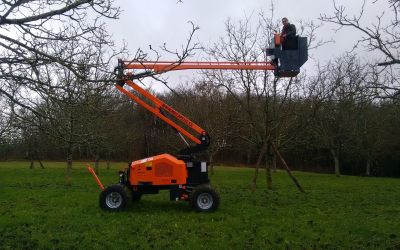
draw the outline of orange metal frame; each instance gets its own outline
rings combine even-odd
[[[141,185],[142,182],[150,182],[154,185],[176,185],[185,184],[188,177],[185,162],[180,160],[173,156],[168,154],[160,154],[162,155],[153,156],[145,159],[134,161],[130,164],[130,168],[129,179],[131,185]],[[170,182],[173,178],[174,182]]]
[[[155,115],[184,135],[192,141],[197,144],[201,144],[201,141],[179,125],[167,117],[163,113],[162,115],[161,109],[166,111],[175,117],[189,127],[201,135],[202,134],[206,133],[205,130],[181,114],[170,106],[166,104],[162,101],[139,86],[131,80],[125,80],[125,83],[149,100],[155,105],[155,107],[151,106],[142,100],[137,96],[126,89],[117,84],[116,87],[119,91],[123,93],[129,97]]]
[[[87,165],[86,163],[86,166],[88,170],[93,176],[101,190],[105,191],[103,190],[105,189],[103,185],[99,179],[95,172],[88,163]]]
[[[275,70],[276,66],[270,62],[191,62],[161,61],[120,61],[124,69],[145,69],[152,70],[157,73],[162,72],[174,70],[199,69],[210,69],[233,70]]]

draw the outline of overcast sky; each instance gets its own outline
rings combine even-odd
[[[114,20],[109,23],[110,30],[116,42],[126,41],[132,54],[139,48],[147,50],[150,43],[154,49],[165,43],[171,48],[179,48],[187,39],[191,26],[186,22],[191,21],[201,29],[196,32],[195,39],[206,46],[224,35],[225,22],[229,19],[238,20],[251,16],[257,21],[257,15],[262,9],[268,14],[271,7],[271,0],[183,0],[179,2],[175,0],[116,0],[115,2],[123,11],[119,20]],[[291,22],[295,24],[300,20],[317,22],[321,13],[333,14],[333,2],[329,0],[281,0],[274,2],[274,15],[276,20],[280,20],[284,16],[288,17]],[[315,58],[323,61],[339,55],[350,48],[359,35],[348,28],[335,33],[333,25],[325,24],[320,33],[321,38],[334,38],[335,43],[327,45],[313,52]],[[367,5],[364,21],[366,22],[373,20],[380,14],[386,5],[386,1],[380,0],[373,5]],[[347,13],[356,14],[363,4],[362,0],[341,1],[337,0],[337,5],[345,5]],[[191,60],[198,60],[198,57]]]

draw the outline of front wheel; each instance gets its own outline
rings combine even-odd
[[[100,194],[100,207],[104,210],[108,211],[112,211],[114,212],[123,210],[126,206],[128,202],[128,195],[125,188],[121,185],[112,185],[103,190]]]
[[[211,186],[207,185],[200,185],[194,189],[191,195],[190,202],[192,206],[196,211],[203,212],[209,212],[214,211],[218,208],[219,204],[219,196],[216,192]]]

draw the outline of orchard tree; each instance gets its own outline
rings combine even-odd
[[[52,71],[62,68],[81,80],[86,77],[79,72],[80,63],[76,56],[92,53],[94,47],[100,49],[105,53],[118,54],[113,49],[113,44],[107,33],[104,18],[117,18],[120,12],[119,8],[113,6],[113,0],[81,0],[73,1],[65,0],[43,1],[26,1],[12,0],[2,2],[0,9],[0,94],[22,107],[30,109],[34,114],[38,115],[30,98],[31,93],[36,93],[42,91],[42,87],[51,88],[64,88],[60,85],[54,86]],[[100,60],[86,66],[95,67],[105,72],[109,72],[108,63],[109,57],[103,56]],[[72,44],[78,45],[72,55],[68,49]],[[84,79],[88,81],[97,81],[94,79]]]
[[[329,151],[332,157],[334,164],[334,171],[336,176],[340,176],[340,161],[342,154],[348,146],[355,142],[354,137],[350,136],[357,120],[357,104],[365,97],[364,92],[368,67],[361,65],[357,58],[353,55],[346,54],[319,68],[318,75],[311,83],[315,91],[315,95],[313,105],[316,110],[316,114],[313,123],[312,130],[319,146]]]
[[[205,80],[214,84],[219,89],[234,99],[241,115],[239,119],[233,123],[240,124],[240,129],[237,134],[252,147],[257,148],[258,155],[254,177],[252,181],[252,187],[255,188],[258,176],[258,166],[263,162],[265,162],[267,176],[267,187],[272,190],[271,163],[271,157],[275,156],[284,159],[277,154],[278,144],[284,132],[284,127],[288,125],[287,120],[289,112],[283,111],[284,104],[296,94],[297,90],[295,86],[299,79],[292,79],[280,80],[273,75],[272,72],[264,71],[237,70],[235,71],[206,71]],[[220,60],[236,62],[268,61],[265,48],[270,47],[270,42],[273,36],[273,30],[278,30],[278,23],[273,21],[271,18],[266,18],[264,13],[260,14],[259,24],[253,27],[249,18],[235,22],[229,19],[226,23],[226,37],[222,37],[219,42],[210,47],[208,50],[210,57],[214,60]],[[300,191],[304,191],[303,190],[293,175],[291,175],[289,168],[283,163]]]
[[[354,14],[347,11],[345,5],[338,5],[333,0],[334,6],[333,14],[325,14],[321,15],[320,20],[327,23],[334,23],[339,29],[344,28],[352,29],[361,35],[354,45],[354,48],[362,47],[371,52],[377,52],[380,57],[373,66],[374,72],[378,72],[381,79],[370,83],[369,87],[377,90],[376,96],[381,97],[387,97],[396,99],[400,99],[400,77],[399,73],[400,61],[400,14],[400,1],[396,0],[364,0],[358,12]],[[384,9],[373,19],[367,18],[367,12],[368,8],[375,9],[380,9],[383,5]]]

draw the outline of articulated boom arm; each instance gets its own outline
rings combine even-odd
[[[138,69],[151,70],[157,73],[169,71],[174,70],[199,69],[210,69],[233,70],[275,70],[277,66],[270,62],[191,62],[161,61],[133,61],[135,62],[127,61],[120,61],[120,66],[124,69]]]
[[[164,61],[125,61],[119,60],[119,64],[116,69],[118,81],[116,85],[117,89],[145,108],[159,118],[175,129],[188,146],[189,147],[181,151],[181,154],[189,154],[203,150],[207,148],[210,142],[209,136],[207,132],[189,119],[135,83],[131,80],[151,74],[175,70],[196,69],[209,69],[232,70],[275,70],[276,66],[270,62],[186,62]],[[195,135],[188,131],[165,115],[166,111],[197,134]],[[133,93],[124,88],[125,84],[129,86],[142,96],[152,103],[154,105],[150,105]],[[132,69],[142,69],[146,72],[135,75],[125,71]],[[182,135],[183,135],[191,141],[197,145],[192,147],[188,144]]]
[[[210,139],[208,133],[198,125],[163,102],[147,91],[137,85],[132,80],[156,74],[174,70],[201,69],[218,70],[273,70],[276,76],[281,77],[291,77],[295,76],[300,72],[300,68],[307,60],[308,55],[307,48],[307,39],[303,37],[297,37],[297,49],[287,50],[281,50],[280,42],[275,41],[275,47],[267,50],[268,55],[274,58],[271,62],[195,62],[157,61],[129,61],[119,60],[118,65],[115,70],[117,75],[117,89],[129,97],[174,128],[189,147],[179,152],[184,155],[188,155],[206,149],[210,143]],[[124,84],[128,85],[154,105],[150,105],[138,97],[136,94],[129,91],[124,88]],[[166,116],[166,112],[195,132],[196,134],[191,133],[175,122]],[[186,142],[183,136],[189,139],[197,145],[192,147]],[[134,70],[145,70],[138,73],[132,71]],[[275,40],[280,37],[277,33]]]
[[[199,126],[159,99],[147,91],[142,88],[132,81],[128,79],[124,79],[123,81],[119,80],[118,84],[116,86],[118,90],[126,95],[143,107],[165,122],[176,130],[180,134],[185,136],[193,142],[198,145],[197,149],[205,147],[206,148],[209,144],[209,137],[206,131]],[[178,120],[197,133],[197,136],[192,134],[165,115],[166,111],[167,112]],[[138,96],[124,88],[122,82],[128,85],[145,98],[153,104],[153,106],[150,105],[138,97]]]

